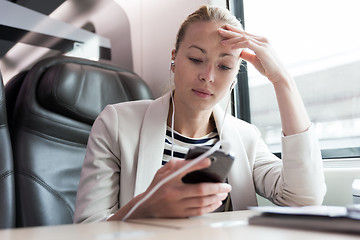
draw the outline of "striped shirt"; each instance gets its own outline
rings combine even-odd
[[[168,125],[167,127],[165,139],[165,144],[164,148],[162,165],[163,165],[168,162],[171,158],[171,150],[173,146],[173,157],[176,158],[184,159],[187,152],[190,148],[197,146],[214,146],[219,140],[219,136],[217,130],[217,129],[203,137],[199,138],[191,138],[184,136],[179,133],[175,131],[174,132],[174,146],[172,143],[171,129]]]

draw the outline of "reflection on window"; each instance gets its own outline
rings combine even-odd
[[[360,2],[356,0],[344,0],[340,1],[328,0],[301,0],[296,1],[278,0],[244,0],[245,24],[246,31],[267,37],[294,78],[312,121],[316,127],[322,149],[354,147],[360,147],[360,31],[356,26],[360,21]],[[279,151],[281,127],[277,104],[272,85],[248,63],[251,118],[253,124],[259,127],[264,139],[273,151]]]

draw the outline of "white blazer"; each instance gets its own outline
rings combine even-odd
[[[95,121],[88,141],[88,145],[82,171],[77,195],[74,222],[90,222],[103,220],[123,206],[137,195],[145,191],[150,184],[156,172],[161,166],[163,154],[170,95],[168,94],[155,100],[147,100],[121,103],[107,106]],[[279,205],[291,205],[296,206],[321,204],[326,191],[320,150],[313,126],[303,133],[290,136],[282,137],[282,161],[272,154],[263,141],[257,128],[228,114],[223,125],[224,113],[220,107],[216,106],[213,113],[217,129],[223,128],[222,140],[229,141],[231,150],[236,157],[228,177],[229,183],[232,187],[231,196],[234,211],[257,205],[256,193]]]

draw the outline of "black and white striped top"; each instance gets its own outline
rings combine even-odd
[[[190,138],[182,135],[174,130],[174,142],[173,157],[176,158],[184,159],[187,152],[190,148],[197,146],[214,146],[219,140],[219,136],[216,128],[214,131],[201,138]],[[171,157],[172,139],[171,133],[171,129],[168,125],[167,128],[165,139],[165,144],[164,148],[162,165],[163,165],[169,161]]]
[[[219,135],[216,128],[214,131],[201,138],[190,138],[182,135],[174,130],[174,143],[175,143],[173,151],[173,157],[176,158],[184,159],[188,150],[193,147],[198,146],[208,146],[213,147],[219,140]],[[167,126],[166,134],[165,139],[165,144],[163,156],[162,165],[166,164],[171,158],[172,139],[171,132],[171,128]],[[221,212],[231,210],[231,201],[229,197],[223,201],[223,205],[218,208],[213,212]],[[226,207],[226,203],[228,199],[230,208]]]

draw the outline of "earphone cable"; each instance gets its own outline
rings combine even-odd
[[[171,159],[173,158],[174,148],[175,143],[174,142],[174,123],[175,107],[173,95],[173,90],[171,86],[171,70],[170,68],[169,77],[169,84],[170,94],[172,106],[172,110],[171,125],[171,156],[170,160]]]

